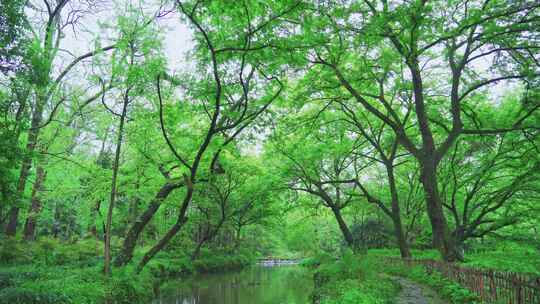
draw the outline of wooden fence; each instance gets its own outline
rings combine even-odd
[[[395,264],[399,263],[403,263],[409,266],[422,265],[428,273],[438,272],[448,279],[457,283],[473,292],[485,303],[526,304],[540,304],[540,277],[510,272],[506,272],[459,266],[460,265],[433,260],[423,260],[409,259],[405,260],[398,258],[387,258],[388,262]]]

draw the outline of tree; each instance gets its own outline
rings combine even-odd
[[[25,56],[26,44],[28,43],[27,30],[28,25],[24,11],[25,2],[16,0],[17,1],[5,1],[0,4],[0,10],[2,13],[0,16],[0,44],[2,47],[0,50],[0,72],[6,74],[20,71],[28,63],[23,61]]]
[[[54,61],[58,53],[63,36],[62,31],[66,25],[70,25],[76,22],[68,17],[67,21],[62,19],[62,14],[69,0],[64,0],[54,3],[48,0],[44,2],[47,14],[44,23],[44,29],[42,33],[37,30],[32,31],[37,34],[32,41],[29,51],[29,58],[31,70],[29,72],[31,76],[30,82],[35,99],[33,103],[30,126],[28,130],[25,151],[20,167],[20,171],[17,183],[15,195],[12,199],[14,202],[11,207],[9,214],[9,221],[6,227],[6,234],[10,236],[15,235],[17,228],[20,206],[23,199],[27,181],[32,165],[33,154],[39,139],[40,132],[43,127],[43,117],[46,105],[50,102],[67,75],[78,63],[99,53],[113,49],[115,46],[109,46],[97,49],[77,57],[66,66],[59,74],[55,75],[53,67]],[[61,99],[54,107],[50,115],[53,116],[56,108],[62,104],[63,99]]]
[[[452,149],[450,159],[442,165],[441,184],[444,205],[451,215],[454,229],[451,234],[461,253],[465,242],[472,238],[480,238],[509,226],[515,226],[521,222],[525,222],[534,208],[526,198],[534,197],[537,193],[536,180],[540,167],[532,154],[536,154],[538,148],[520,135],[507,133],[496,137],[491,136],[476,138],[468,137],[458,140]]]
[[[473,117],[474,104],[484,92],[487,86],[512,80],[525,82],[538,76],[537,65],[534,64],[538,51],[535,38],[539,32],[529,30],[538,27],[538,20],[534,16],[539,4],[532,2],[507,3],[498,1],[474,2],[458,1],[449,5],[442,1],[429,2],[425,1],[397,4],[386,2],[366,1],[344,8],[324,5],[314,6],[304,27],[306,37],[318,40],[319,46],[313,49],[309,62],[322,67],[333,76],[327,79],[332,85],[339,84],[348,95],[391,128],[402,146],[413,155],[420,165],[426,205],[433,232],[433,242],[445,260],[454,262],[459,256],[449,231],[440,196],[437,172],[439,164],[455,141],[461,134],[489,134],[534,128],[526,121],[532,112],[527,112],[510,126],[497,126],[491,129],[477,128],[473,121],[462,117]],[[413,104],[394,103],[386,93],[393,90],[411,92]],[[491,60],[495,66],[481,77],[477,63],[481,59]],[[404,108],[414,112],[414,130],[399,114]],[[432,63],[434,55],[444,53],[444,59],[438,58],[437,64]],[[384,111],[379,110],[378,105],[383,105]]]
[[[287,178],[286,184],[290,190],[304,192],[317,197],[323,206],[331,210],[347,245],[353,249],[357,250],[351,231],[342,214],[343,210],[353,202],[358,200],[356,195],[357,186],[354,166],[356,165],[353,151],[364,143],[353,139],[343,125],[338,123],[326,124],[325,121],[332,121],[333,113],[320,113],[331,117],[303,128],[297,126],[296,133],[288,134],[288,128],[274,134],[274,141],[271,148],[283,157],[279,158],[280,169]]]
[[[154,257],[156,253],[163,249],[178,232],[187,220],[186,214],[194,193],[194,188],[199,179],[199,168],[204,161],[208,161],[209,174],[214,172],[222,149],[230,143],[246,128],[256,120],[281,93],[283,85],[277,76],[281,72],[279,68],[265,68],[264,63],[251,43],[256,38],[272,30],[279,22],[273,11],[256,11],[263,15],[255,21],[249,14],[245,15],[246,23],[239,24],[234,18],[229,22],[223,22],[223,17],[214,27],[204,23],[212,21],[212,19],[205,20],[206,16],[217,16],[216,12],[235,15],[246,9],[225,5],[223,7],[198,3],[185,3],[178,1],[177,6],[180,12],[196,32],[201,56],[200,78],[192,79],[190,85],[193,90],[185,92],[185,96],[199,113],[199,117],[204,117],[205,126],[198,126],[206,129],[194,146],[193,153],[189,158],[183,153],[179,153],[168,133],[163,113],[163,99],[161,87],[161,74],[156,82],[160,122],[163,137],[170,151],[184,171],[182,174],[186,192],[179,207],[177,219],[167,232],[143,257],[138,266],[139,271]],[[275,9],[277,16],[284,16],[297,6],[284,5]],[[228,37],[222,32],[243,33],[242,35]],[[124,246],[126,253],[121,255],[130,257],[132,250]],[[216,145],[210,158],[206,157],[212,145]],[[130,259],[121,259],[117,264],[124,264]],[[174,85],[177,81],[169,82]],[[259,46],[262,50],[265,46]]]

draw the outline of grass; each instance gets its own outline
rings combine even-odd
[[[479,247],[474,251],[467,252],[465,255],[465,261],[459,264],[465,267],[522,273],[540,277],[540,252],[535,248],[531,246],[522,245],[512,242],[499,242],[496,246],[483,248]],[[403,265],[383,264],[381,257],[400,257],[398,249],[377,249],[369,251],[368,255],[381,265],[379,268],[386,273],[404,277],[433,288],[441,295],[453,303],[479,303],[479,301],[473,293],[459,285],[443,277],[436,272],[432,274],[427,274],[422,266],[411,267]],[[439,253],[435,250],[412,250],[413,258],[420,259],[440,259]]]
[[[350,252],[345,252],[339,260],[329,256],[321,256],[311,259],[304,264],[308,267],[316,267],[315,273],[316,281],[315,292],[314,296],[320,299],[320,304],[390,304],[399,291],[399,285],[390,280],[382,279],[379,270],[373,260],[367,256],[354,255]]]
[[[478,250],[465,253],[465,261],[459,264],[465,266],[486,269],[523,273],[540,276],[540,251],[534,247],[521,245],[511,242],[502,242],[493,248],[481,248]],[[416,259],[441,259],[437,250],[412,250],[412,256]],[[381,256],[400,257],[399,249],[372,249],[368,254],[372,256]]]
[[[147,303],[152,297],[152,278],[146,273],[140,276],[136,276],[131,269],[116,270],[111,277],[106,277],[101,274],[101,265],[78,268],[71,266],[46,266],[28,265],[5,267],[0,269],[1,283],[3,287],[0,293],[0,304],[63,303],[77,303],[86,304],[103,303],[108,299],[113,303]]]

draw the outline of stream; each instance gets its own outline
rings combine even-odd
[[[212,274],[201,274],[182,279],[166,282],[161,288],[160,297],[154,300],[152,304],[282,304],[309,304],[311,293],[313,289],[313,281],[311,273],[307,270],[297,265],[255,265],[241,271]]]

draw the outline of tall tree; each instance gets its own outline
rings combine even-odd
[[[521,135],[508,133],[500,136],[485,136],[478,138],[467,137],[456,141],[448,160],[441,165],[441,186],[443,197],[443,205],[449,211],[454,227],[451,234],[461,253],[466,241],[475,238],[481,238],[512,226],[516,226],[527,221],[534,213],[534,205],[526,199],[534,197],[538,194],[536,182],[540,170],[540,165],[533,155],[538,153],[538,147]]]
[[[43,2],[46,9],[46,17],[43,25],[44,31],[32,30],[36,34],[29,49],[31,76],[30,82],[34,99],[32,110],[30,126],[27,133],[25,153],[21,163],[19,176],[16,187],[16,192],[12,206],[9,213],[9,221],[6,227],[6,234],[11,236],[16,235],[20,207],[23,199],[28,177],[32,166],[33,154],[39,139],[40,132],[43,127],[43,117],[46,107],[61,85],[67,75],[78,63],[99,53],[114,48],[114,45],[100,48],[77,57],[56,75],[53,65],[57,57],[63,36],[62,32],[65,26],[75,24],[72,16],[63,11],[70,0],[64,0],[55,2],[47,0]],[[68,15],[67,20],[62,19],[63,12]],[[49,114],[54,115],[54,110]]]
[[[268,40],[265,36],[277,27],[281,22],[280,18],[297,8],[298,4],[280,4],[268,11],[266,5],[251,3],[238,7],[227,4],[215,5],[177,1],[177,6],[180,13],[190,25],[196,34],[201,62],[199,73],[200,77],[186,81],[191,89],[185,92],[185,96],[198,112],[197,130],[205,128],[205,132],[197,136],[196,144],[190,149],[192,153],[179,152],[168,129],[164,113],[164,98],[161,83],[162,78],[177,87],[179,82],[165,74],[159,75],[156,82],[160,125],[163,137],[175,160],[182,169],[181,174],[185,190],[176,221],[165,234],[143,257],[138,266],[139,271],[175,236],[187,220],[186,215],[192,199],[195,185],[201,180],[199,172],[201,165],[207,162],[208,173],[212,174],[216,172],[219,156],[224,147],[231,143],[239,134],[256,120],[281,93],[284,84],[275,76],[280,74],[280,68],[270,65],[266,68],[263,56],[267,44],[257,45]],[[131,258],[134,246],[133,241],[159,207],[155,205],[151,211],[143,213],[146,217],[134,233],[128,232],[130,243],[125,242],[118,265],[126,264]],[[227,14],[234,16],[243,16],[243,22],[238,23],[238,18],[222,18]],[[231,33],[231,36],[223,35],[224,32]],[[252,13],[261,14],[255,18]]]
[[[539,28],[537,15],[539,4],[533,1],[506,2],[502,1],[456,1],[449,5],[444,1],[416,1],[404,3],[392,3],[367,0],[344,8],[323,4],[314,7],[315,14],[309,16],[305,27],[306,37],[315,37],[321,45],[313,50],[310,62],[323,68],[333,76],[329,81],[339,84],[346,92],[367,110],[384,122],[393,130],[401,145],[415,157],[421,168],[421,177],[428,215],[432,226],[434,246],[440,249],[441,255],[447,261],[455,261],[459,256],[450,234],[441,199],[437,173],[438,166],[458,137],[463,134],[490,134],[532,128],[527,119],[531,113],[527,112],[512,124],[485,128],[463,117],[472,117],[475,102],[482,96],[489,98],[494,96],[483,94],[488,86],[513,80],[525,82],[538,77],[538,31],[532,30]],[[413,97],[414,125],[413,130],[399,114],[407,104],[393,102],[385,92],[396,89],[410,91]],[[490,61],[494,66],[481,75],[478,63],[481,59]],[[443,53],[445,58],[433,61],[435,54]],[[384,111],[379,110],[378,105],[383,105]]]
[[[305,192],[317,198],[320,204],[332,212],[347,246],[355,250],[360,249],[356,244],[350,228],[345,219],[343,213],[349,205],[358,200],[356,179],[354,150],[365,148],[365,142],[350,137],[349,131],[342,122],[337,122],[335,112],[320,113],[319,117],[326,116],[326,118],[315,121],[307,126],[294,128],[296,132],[292,133],[288,127],[273,133],[273,141],[271,150],[280,155],[278,167],[286,177],[289,190]]]

